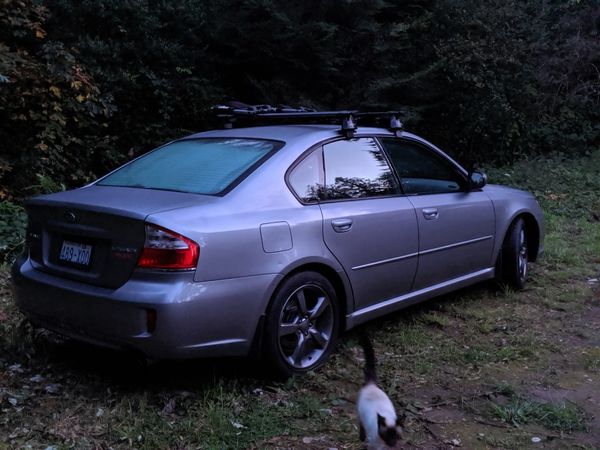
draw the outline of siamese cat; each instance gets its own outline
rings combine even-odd
[[[360,440],[367,443],[367,450],[377,450],[393,448],[400,438],[401,431],[400,422],[393,405],[390,399],[381,388],[377,387],[375,367],[376,362],[373,347],[367,335],[361,332],[359,340],[364,352],[365,360],[365,382],[358,395],[357,408],[359,422]]]

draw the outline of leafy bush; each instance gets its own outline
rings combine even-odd
[[[0,0],[0,138],[3,148],[0,158],[0,199],[26,195],[25,188],[35,182],[35,174],[40,174],[70,185],[83,183],[94,177],[95,170],[102,167],[110,157],[109,144],[112,138],[106,132],[105,119],[112,114],[115,108],[110,95],[103,95],[85,67],[79,62],[77,52],[61,43],[50,39],[44,27],[49,14],[48,9],[31,0],[18,1]]]
[[[17,199],[29,193],[23,189],[34,183],[36,173],[69,187],[87,182],[129,158],[171,138],[210,127],[209,106],[230,99],[254,103],[305,105],[323,109],[364,107],[382,109],[406,107],[408,125],[465,162],[506,162],[545,153],[581,154],[600,145],[600,42],[599,38],[600,6],[596,0],[571,0],[563,2],[483,0],[479,2],[448,0],[416,0],[411,2],[320,0],[290,3],[273,0],[183,0],[178,2],[123,0],[0,0],[0,143],[0,199]]]
[[[427,133],[460,155],[462,159],[503,162],[543,153],[562,152],[566,154],[581,154],[600,144],[600,43],[599,36],[600,6],[594,0],[582,0],[562,2],[484,0],[480,2],[458,2],[449,0],[440,2],[435,19],[440,26],[437,32],[437,55],[445,61],[440,65],[438,85],[446,84],[440,91],[440,103],[427,110],[426,121]]]
[[[26,225],[26,215],[23,208],[10,202],[0,202],[0,264],[8,262],[14,257],[21,248],[24,242]]]

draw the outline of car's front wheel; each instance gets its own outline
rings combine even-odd
[[[277,373],[286,377],[318,368],[328,359],[335,345],[339,326],[339,308],[335,290],[327,278],[316,272],[308,271],[295,274],[283,282],[275,294],[267,316],[263,352],[263,356]]]
[[[523,218],[518,218],[511,226],[505,238],[502,249],[502,272],[501,281],[518,290],[524,288],[526,283],[528,272],[528,243],[525,222]]]

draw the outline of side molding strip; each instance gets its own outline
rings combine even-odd
[[[385,264],[415,257],[449,249],[467,245],[491,239],[493,239],[492,235],[487,236],[460,242],[419,252],[409,254],[397,257],[387,259],[352,267],[352,270],[358,270]]]

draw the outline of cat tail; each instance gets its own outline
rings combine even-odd
[[[376,382],[377,379],[376,374],[376,363],[374,349],[371,341],[365,331],[361,330],[359,333],[359,343],[363,349],[365,360],[364,375],[365,373],[365,384],[372,382]]]

